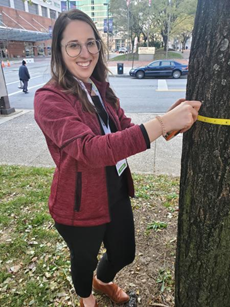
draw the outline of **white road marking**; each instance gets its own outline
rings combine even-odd
[[[6,86],[17,83],[19,83],[19,80],[12,82],[6,84]],[[31,78],[30,80],[37,78],[42,77],[42,75],[38,75],[38,76]]]
[[[159,90],[163,91],[161,90],[167,91],[168,90],[168,86],[166,80],[158,80],[158,86],[157,90],[161,91]]]
[[[38,87],[42,87],[45,83],[41,83],[43,84],[39,84],[28,88],[28,90]],[[8,94],[8,96],[12,96],[18,94],[18,93],[22,93],[22,90],[16,92],[14,92],[10,94]]]

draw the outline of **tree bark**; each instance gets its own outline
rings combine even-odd
[[[209,124],[198,121],[184,136],[183,143],[179,209],[175,286],[175,301],[176,307],[230,307],[230,301],[230,126]],[[230,119],[230,0],[198,0],[197,12],[195,22],[189,65],[189,71],[186,96],[188,100],[195,99],[203,102],[199,114],[208,117]]]

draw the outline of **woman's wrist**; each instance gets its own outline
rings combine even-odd
[[[160,124],[161,126],[161,131],[162,131],[161,135],[164,136],[167,134],[167,133],[164,122],[161,116],[157,115],[159,116],[156,116],[156,118]]]
[[[151,120],[150,121],[143,124],[145,128],[149,138],[151,144],[155,140],[162,135],[162,128],[160,122],[155,118]]]

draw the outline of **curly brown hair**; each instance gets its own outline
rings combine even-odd
[[[76,81],[73,76],[67,68],[63,60],[61,50],[61,42],[63,38],[63,33],[69,23],[74,20],[78,20],[83,21],[90,25],[94,33],[96,40],[101,40],[101,48],[99,54],[99,58],[92,75],[97,81],[103,82],[107,80],[108,71],[109,71],[106,65],[105,54],[106,47],[102,40],[98,31],[94,23],[90,17],[82,11],[77,9],[73,9],[73,10],[62,12],[57,19],[54,26],[52,36],[51,68],[52,80],[61,86],[66,93],[70,93],[78,96],[79,99],[83,105],[84,110],[94,114],[95,109],[88,100],[86,93],[82,89]],[[106,101],[116,108],[118,103],[118,99],[111,88],[109,86],[106,92]]]

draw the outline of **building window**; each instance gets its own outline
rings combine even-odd
[[[25,11],[25,6],[23,0],[16,0],[18,1],[14,1],[14,5],[16,10],[20,10]]]
[[[50,10],[50,18],[52,19],[56,19],[56,11],[51,9]]]
[[[0,0],[0,5],[8,7],[10,7],[10,0]]]
[[[32,4],[28,4],[29,13],[38,15],[38,5],[33,3]]]
[[[48,16],[47,12],[47,8],[42,6],[41,9],[42,7],[42,15],[43,17],[47,17]]]

